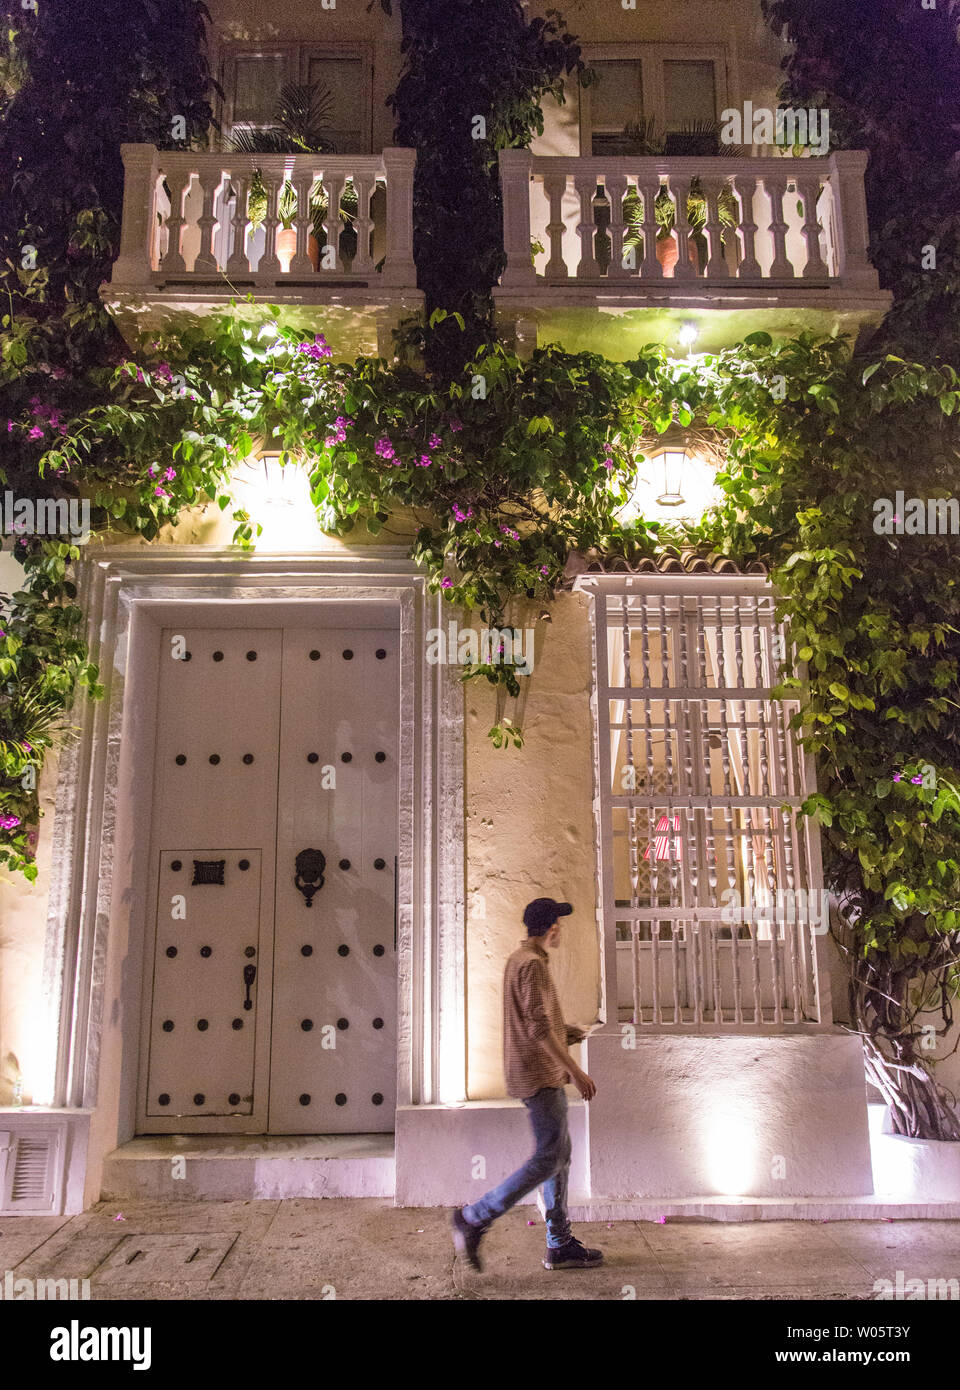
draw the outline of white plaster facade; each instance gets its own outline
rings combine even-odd
[[[72,716],[79,735],[44,769],[38,883],[0,885],[0,1135],[36,1129],[59,1133],[61,1178],[51,1209],[76,1211],[105,1194],[149,1193],[155,1197],[391,1194],[403,1204],[461,1204],[510,1171],[528,1150],[528,1126],[522,1105],[505,1097],[500,1057],[502,964],[522,934],[519,915],[529,898],[549,894],[577,908],[553,967],[568,1020],[603,1027],[579,1050],[600,1091],[589,1108],[571,1098],[574,1208],[624,1212],[645,1200],[703,1203],[783,1200],[865,1201],[873,1191],[862,1064],[857,1041],[828,1020],[807,1035],[721,1036],[715,1031],[643,1037],[633,1053],[623,1050],[603,984],[604,943],[598,924],[597,783],[590,606],[584,593],[561,593],[539,638],[534,676],[517,712],[526,734],[523,751],[496,750],[485,736],[498,715],[495,695],[425,660],[424,632],[448,616],[400,546],[322,544],[312,550],[241,555],[223,523],[193,512],[152,546],[113,544],[89,552],[80,593],[107,697],[96,706],[81,697]],[[253,611],[293,617],[326,600],[396,604],[402,637],[397,1105],[395,1143],[292,1142],[261,1136],[183,1138],[189,1180],[173,1181],[169,1161],[178,1137],[135,1136],[143,974],[145,794],[142,784],[155,686],[150,637],[166,619],[242,623]],[[752,0],[693,0],[636,10],[581,0],[566,15],[590,57],[609,60],[641,52],[652,73],[662,59],[713,59],[722,103],[773,102],[781,53]],[[286,53],[290,74],[303,74],[312,54],[342,51],[363,61],[361,154],[388,148],[392,130],[383,103],[399,72],[399,21],[375,10],[323,10],[283,0],[265,16],[250,0],[217,0],[212,8],[214,68],[223,78],[239,51]],[[342,351],[357,339],[369,348],[386,326],[357,302],[341,321],[342,306],[294,294],[299,310]],[[575,90],[564,107],[550,104],[535,156],[589,155],[584,109]],[[744,329],[793,322],[774,289]],[[564,205],[565,237],[574,235],[578,204],[570,192]],[[594,307],[592,323],[608,335],[617,320]],[[840,983],[839,963],[828,954],[825,965]]]

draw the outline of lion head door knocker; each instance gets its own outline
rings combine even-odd
[[[296,858],[295,886],[304,896],[308,907],[312,906],[313,895],[323,887],[326,861],[322,852],[316,849],[309,848],[301,851]]]

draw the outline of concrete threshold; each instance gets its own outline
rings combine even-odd
[[[142,1136],[126,1143],[105,1157],[101,1191],[101,1200],[146,1198],[156,1200],[272,1200],[299,1197],[394,1197],[396,1167],[393,1133],[325,1136],[193,1135]]]

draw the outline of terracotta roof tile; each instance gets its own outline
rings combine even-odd
[[[652,556],[644,556],[632,561],[619,554],[604,555],[598,551],[570,552],[564,574],[564,587],[568,586],[580,575],[589,573],[608,574],[635,574],[654,573],[665,574],[762,575],[768,572],[766,567],[757,560],[744,568],[729,557],[716,552],[705,553],[689,547],[664,546]]]

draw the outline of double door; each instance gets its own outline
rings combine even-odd
[[[396,1099],[396,914],[398,789],[398,627],[387,610],[358,611],[330,605],[324,622],[308,627],[169,628],[161,636],[151,842],[150,928],[146,952],[138,1132],[361,1133],[393,1130]]]

